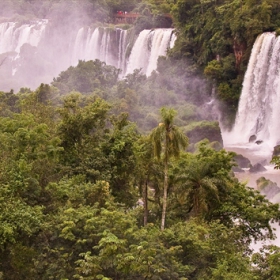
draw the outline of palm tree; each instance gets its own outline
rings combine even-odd
[[[203,216],[209,209],[210,205],[215,204],[219,199],[219,189],[218,187],[221,180],[211,176],[210,164],[206,162],[193,162],[193,164],[187,168],[186,173],[186,179],[184,183],[186,194],[189,198],[191,209],[191,213],[196,217],[201,215]]]
[[[219,208],[224,198],[231,187],[228,178],[222,168],[219,168],[220,164],[215,161],[219,159],[223,163],[222,152],[213,152],[221,156],[213,157],[211,155],[212,150],[209,149],[208,157],[200,153],[198,154],[193,154],[182,158],[173,171],[173,183],[176,189],[174,198],[176,202],[174,204],[176,209],[179,205],[180,209],[178,215],[183,218],[187,218],[187,216],[197,217],[207,219],[212,216],[215,210]]]
[[[163,194],[162,209],[161,230],[164,230],[165,226],[166,215],[167,203],[168,181],[168,164],[171,156],[177,157],[179,156],[181,148],[186,148],[188,144],[188,139],[179,129],[174,123],[174,118],[176,115],[176,111],[172,109],[168,109],[164,107],[160,110],[161,114],[162,122],[155,128],[153,130],[151,134],[151,139],[153,143],[154,147],[154,154],[159,160],[163,155],[164,169],[164,179]]]

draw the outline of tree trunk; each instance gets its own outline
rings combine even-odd
[[[166,214],[167,204],[167,200],[168,182],[168,164],[167,159],[165,159],[164,174],[164,189],[162,207],[162,215],[161,226],[161,230],[164,230],[165,226]]]
[[[143,204],[144,208],[144,226],[146,226],[148,221],[148,181],[146,181],[145,184],[143,191],[143,198],[144,202],[143,200],[144,206]]]

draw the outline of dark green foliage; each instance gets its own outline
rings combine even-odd
[[[222,138],[220,127],[218,122],[212,122],[203,121],[199,122],[193,122],[188,126],[184,127],[184,131],[188,137],[191,143],[196,143],[206,138],[211,142],[217,141],[221,143],[222,144],[223,143]]]
[[[16,104],[18,100],[18,96],[11,90],[10,92],[0,92],[0,97],[1,115],[3,117],[11,115],[12,112],[18,112],[18,110]]]
[[[260,274],[262,275],[262,279],[270,279],[275,280],[279,278],[280,273],[279,269],[278,262],[280,255],[279,247],[271,245],[267,245],[267,246],[262,247],[259,253],[255,253],[252,260],[253,262],[256,266],[256,275]]]
[[[177,27],[178,39],[172,54],[176,57],[188,57],[192,59],[204,69],[204,73],[217,84],[217,94],[218,98],[226,103],[227,116],[230,109],[230,114],[234,114],[237,108],[242,82],[253,44],[257,36],[263,32],[276,30],[276,26],[280,19],[279,14],[280,6],[279,2],[273,0],[251,1],[244,1],[240,0],[230,1],[212,1],[182,0],[173,5],[172,13],[175,26]]]
[[[88,93],[92,93],[98,90],[104,90],[104,88],[113,86],[117,81],[119,70],[112,66],[108,66],[104,63],[98,60],[85,62],[86,61],[79,61],[77,67],[70,67],[68,70],[61,73],[58,78],[55,78],[52,84],[60,90],[61,94],[68,93],[72,91],[77,91],[85,94]]]
[[[233,154],[222,150],[218,152],[208,147],[208,143],[203,143],[196,154],[182,153],[180,159],[170,158],[167,218],[167,226],[164,231],[160,230],[162,185],[163,177],[163,165],[153,157],[153,147],[148,138],[139,136],[135,131],[136,125],[129,122],[126,114],[110,115],[110,106],[104,100],[92,96],[84,97],[78,93],[65,96],[63,106],[59,108],[60,115],[48,113],[53,106],[37,101],[38,93],[46,87],[42,86],[34,93],[21,93],[17,109],[23,112],[0,118],[1,155],[0,198],[1,202],[0,251],[0,271],[5,279],[78,279],[82,277],[88,279],[216,279],[225,275],[234,279],[241,275],[246,278],[259,280],[258,270],[251,265],[248,253],[250,240],[271,237],[270,221],[279,220],[278,205],[271,204],[263,196],[241,184],[232,176]],[[262,267],[268,267],[259,272],[263,275],[278,275],[271,261],[276,251],[261,257],[255,257],[254,262],[262,263]],[[144,228],[142,221],[144,208],[136,204],[137,199],[144,197],[146,186],[148,204]],[[174,113],[161,109],[165,123],[171,128]],[[176,148],[179,142],[167,150],[177,156]],[[168,132],[172,140],[177,140]]]
[[[210,87],[208,83],[199,76],[199,71],[193,67],[182,62],[170,59],[161,58],[159,61],[159,73],[155,72],[148,78],[137,70],[126,76],[124,80],[118,80],[118,76],[119,70],[113,67],[100,62],[99,60],[91,61],[80,61],[77,67],[71,67],[60,74],[58,78],[55,78],[52,84],[54,87],[49,88],[52,102],[60,102],[58,97],[72,91],[77,91],[87,95],[94,95],[105,99],[113,105],[113,113],[118,114],[125,112],[129,114],[129,120],[137,122],[140,130],[147,133],[151,129],[157,124],[160,115],[152,112],[157,112],[160,107],[165,106],[172,106],[179,110],[178,124],[183,127],[191,120],[200,120],[206,118],[213,119],[213,108],[203,109],[205,102],[210,100]],[[41,93],[42,86],[36,91]],[[47,86],[45,84],[44,92]],[[183,106],[186,102],[189,103]]]

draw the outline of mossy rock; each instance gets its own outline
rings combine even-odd
[[[251,135],[249,138],[249,143],[251,143],[255,141],[256,141],[257,138],[256,135]]]
[[[235,160],[239,168],[249,168],[251,167],[251,163],[249,159],[240,154],[238,154],[234,156],[234,160]]]
[[[257,185],[257,190],[259,190],[261,194],[266,195],[266,196],[268,199],[272,199],[276,194],[280,193],[280,189],[275,182],[270,181],[272,180],[267,179],[264,177],[261,177],[256,180]]]
[[[200,141],[196,143],[190,143],[188,147],[188,152],[194,153],[199,151],[199,149],[202,143],[205,143],[207,147],[211,148],[217,151],[218,151],[224,148],[223,147],[221,143],[217,141],[210,142],[209,140],[205,138]]]
[[[249,172],[254,173],[263,172],[268,170],[260,163],[258,163],[250,167]]]
[[[276,145],[274,148],[273,152],[273,156],[279,156],[280,154],[280,145]]]
[[[184,133],[188,136],[190,144],[191,143],[196,143],[204,139],[208,139],[210,143],[211,142],[219,142],[222,146],[223,144],[221,132],[218,121],[201,121],[199,122],[193,122],[189,125],[184,127],[183,129]]]
[[[257,190],[262,191],[271,183],[273,183],[268,179],[265,178],[265,177],[261,177],[256,180],[257,186]]]

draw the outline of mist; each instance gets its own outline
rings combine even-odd
[[[1,1],[0,6],[0,75],[5,78],[0,80],[0,90],[7,91],[12,89],[16,92],[22,87],[27,87],[33,89],[37,88],[40,83],[50,83],[62,70],[66,70],[71,64],[71,57],[76,36],[79,28],[93,24],[102,21],[107,21],[108,13],[101,9],[96,10],[96,5],[88,0],[74,1],[17,1]]]

